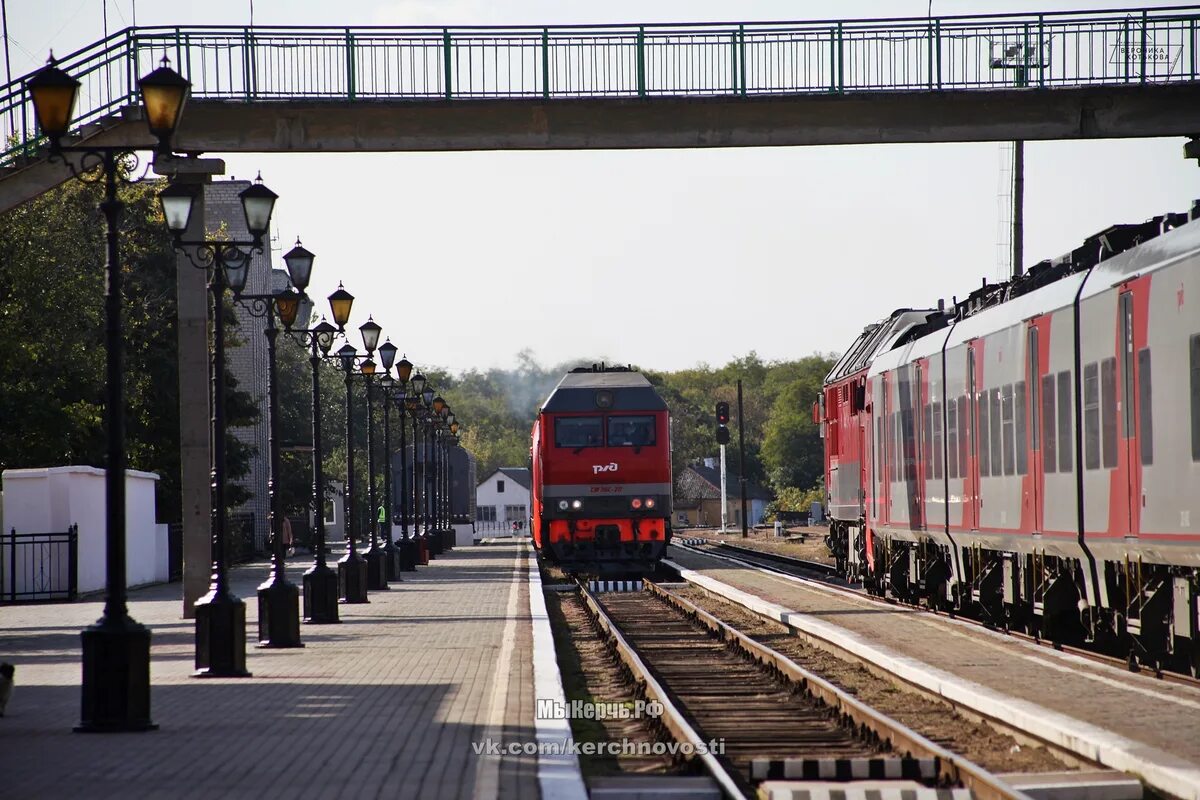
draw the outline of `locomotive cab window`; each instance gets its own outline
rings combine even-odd
[[[567,448],[598,447],[603,445],[603,425],[601,416],[594,417],[559,417],[554,421],[556,446]]]
[[[636,416],[614,415],[608,417],[608,446],[630,446],[634,447],[651,446],[655,444],[655,421],[653,416]]]

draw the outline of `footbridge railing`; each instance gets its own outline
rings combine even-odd
[[[100,120],[133,102],[138,78],[165,55],[193,84],[193,97],[237,102],[520,99],[700,97],[781,94],[970,90],[1025,86],[1034,88],[1187,82],[1197,80],[1199,5],[1095,12],[832,21],[528,27],[143,27],[126,29],[61,59],[61,66],[83,82],[76,118],[81,125]],[[37,131],[24,77],[0,89],[0,127],[9,139],[4,157],[29,147]]]

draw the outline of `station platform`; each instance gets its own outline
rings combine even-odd
[[[1150,786],[1177,798],[1200,799],[1200,686],[1169,682],[1063,653],[977,626],[903,606],[883,604],[836,588],[817,588],[813,584],[745,567],[715,555],[672,546],[667,553],[668,562],[679,568],[684,579],[786,624],[802,637],[811,636],[877,665],[908,682],[992,718],[1001,719],[1069,751],[1112,768],[1138,775]]]
[[[578,765],[505,750],[550,735],[535,718],[536,697],[552,693],[558,677],[542,600],[536,567],[526,541],[454,549],[384,591],[371,591],[368,604],[340,606],[341,624],[302,627],[304,649],[257,649],[256,587],[266,576],[265,563],[232,569],[233,591],[247,603],[248,679],[193,679],[193,621],[181,619],[178,583],[130,592],[131,615],[152,628],[152,718],[161,728],[153,732],[87,735],[71,732],[79,717],[81,660],[79,631],[101,615],[102,601],[0,608],[0,658],[16,665],[15,688],[6,716],[0,719],[0,798],[359,798],[363,797],[514,798],[578,796]],[[310,559],[296,557],[289,561],[289,577],[297,584]]]

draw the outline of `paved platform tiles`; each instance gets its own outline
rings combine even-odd
[[[71,731],[80,713],[80,629],[100,616],[102,602],[0,608],[0,659],[16,664],[16,688],[6,717],[0,719],[0,798],[351,798],[522,798],[538,796],[536,755],[477,757],[472,744],[493,736],[507,742],[535,741],[532,641],[528,589],[528,546],[518,542],[484,548],[457,547],[386,591],[370,592],[370,604],[341,607],[341,625],[302,626],[303,650],[248,649],[249,679],[193,679],[193,622],[181,619],[178,583],[131,592],[131,614],[152,629],[152,715],[159,731],[133,734],[78,734]],[[234,591],[246,601],[250,644],[257,635],[255,586],[265,577],[265,564],[232,570]],[[309,561],[295,557],[288,573],[296,583]]]
[[[1110,666],[1060,654],[1001,634],[903,607],[878,604],[866,599],[845,597],[804,587],[788,579],[742,568],[719,558],[671,547],[666,557],[683,567],[822,624],[837,627],[864,642],[885,649],[908,668],[930,672],[936,685],[939,673],[977,684],[993,697],[1015,698],[1024,708],[1048,711],[1067,723],[1081,721],[1079,741],[1096,741],[1099,746],[1129,747],[1133,766],[1161,767],[1170,772],[1168,778],[1181,796],[1200,797],[1200,689],[1189,685],[1163,682],[1146,675],[1134,675]],[[953,696],[945,683],[945,695]]]

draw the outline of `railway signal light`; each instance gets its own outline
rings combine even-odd
[[[716,431],[716,440],[719,445],[724,445],[728,444],[730,440],[729,429],[724,425],[718,425]]]
[[[718,425],[723,426],[728,425],[730,419],[729,410],[729,403],[721,401],[716,403],[716,416]]]

